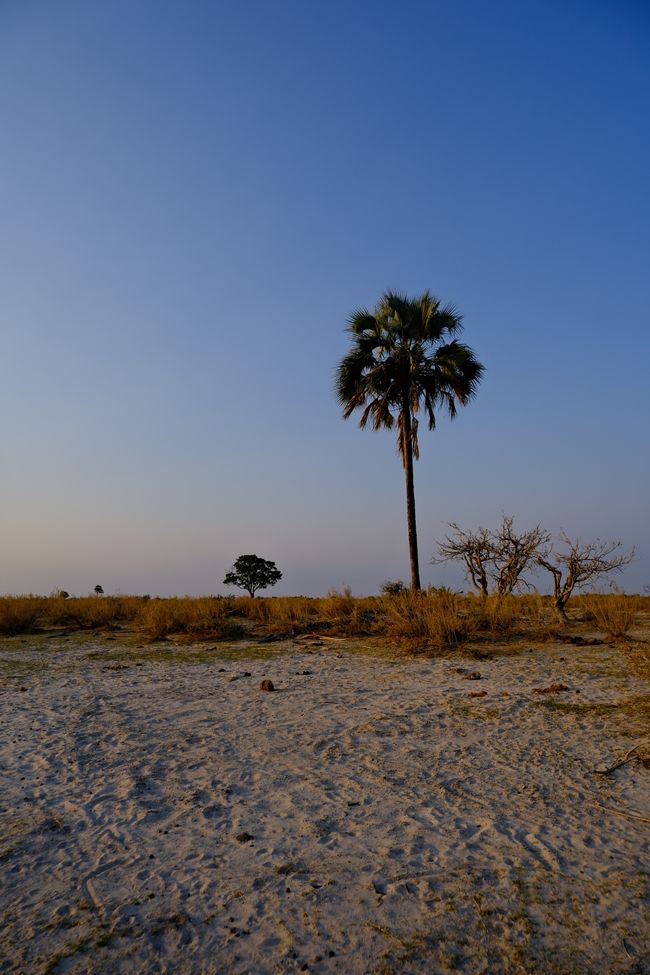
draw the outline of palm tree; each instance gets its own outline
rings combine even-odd
[[[417,415],[422,407],[432,431],[436,424],[436,410],[445,408],[451,419],[455,417],[458,405],[465,405],[475,394],[484,370],[469,347],[453,338],[462,328],[462,318],[451,305],[441,306],[440,300],[426,291],[415,299],[389,291],[380,298],[374,313],[361,308],[351,315],[347,328],[352,337],[352,347],[340,363],[337,373],[337,394],[346,420],[357,408],[362,410],[359,424],[363,429],[370,420],[374,430],[397,427],[397,447],[405,470],[408,535],[413,589],[420,588],[413,471],[413,459],[419,457],[418,426]]]

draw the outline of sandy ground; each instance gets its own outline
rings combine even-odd
[[[230,661],[204,650],[133,650],[128,660],[114,642],[13,639],[0,645],[0,971],[16,973],[385,973],[641,973],[650,971],[650,771],[636,763],[603,778],[592,770],[609,764],[644,731],[650,688],[627,676],[613,649],[551,646],[480,662],[470,658],[395,661],[323,647]],[[532,693],[556,680],[571,688],[552,696]],[[456,668],[481,671],[481,680],[468,680]],[[278,690],[261,694],[261,678],[270,678]]]

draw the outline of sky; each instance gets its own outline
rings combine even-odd
[[[351,313],[391,288],[415,295],[427,288],[463,313],[464,339],[487,369],[477,397],[452,423],[442,416],[434,434],[423,433],[415,483],[423,583],[466,586],[461,567],[429,564],[449,524],[496,527],[505,511],[522,530],[537,524],[586,539],[620,540],[637,558],[618,580],[630,592],[650,584],[649,322],[650,174],[650,8],[632,0],[434,0],[419,2],[105,0],[101,3],[0,0],[0,592],[129,592],[166,595],[226,592],[221,580],[239,554],[252,552],[276,562],[284,577],[273,593],[317,594],[349,584],[357,595],[376,592],[384,579],[409,578],[403,474],[391,432],[360,431],[354,418],[344,423],[334,391],[335,368],[350,345],[344,328]]]

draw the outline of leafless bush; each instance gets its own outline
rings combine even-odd
[[[535,557],[538,564],[552,575],[554,588],[553,603],[557,614],[562,622],[567,622],[566,605],[573,592],[582,589],[596,579],[620,570],[631,562],[634,557],[634,550],[617,554],[621,546],[621,542],[605,542],[598,539],[594,542],[583,542],[579,537],[572,541],[563,530],[557,538],[564,550],[557,551],[551,544]]]
[[[453,530],[453,534],[446,536],[445,540],[437,544],[439,555],[431,559],[432,564],[439,564],[446,561],[463,561],[468,577],[477,591],[484,597],[488,596],[489,581],[488,572],[492,549],[490,532],[486,529],[480,527],[475,531],[464,531],[453,521],[449,526]]]
[[[451,532],[438,546],[438,556],[430,560],[435,564],[451,560],[463,562],[469,579],[474,587],[483,597],[487,597],[491,581],[495,593],[503,597],[529,585],[525,575],[537,568],[536,557],[541,548],[549,542],[549,534],[538,525],[527,531],[519,532],[515,530],[513,517],[504,515],[500,526],[495,532],[481,527],[472,531],[464,531],[455,523],[450,523]]]

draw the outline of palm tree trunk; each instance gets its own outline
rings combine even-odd
[[[419,566],[414,487],[413,462],[413,454],[411,436],[411,420],[410,407],[407,403],[403,409],[403,422],[402,426],[403,442],[403,461],[405,474],[407,507],[407,520],[412,589],[417,590],[421,589]]]

